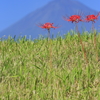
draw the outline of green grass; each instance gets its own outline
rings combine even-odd
[[[82,49],[77,34],[72,35],[71,36],[69,32],[65,37],[65,38],[58,37],[52,40],[49,40],[45,38],[43,39],[28,40],[26,38],[18,39],[15,42],[13,38],[10,38],[0,41],[0,100],[100,100],[100,62],[96,60],[96,55],[97,53],[99,58],[100,56],[100,34],[98,33],[96,40],[97,49],[94,48],[93,39],[94,37],[92,33],[86,34],[88,33],[83,33],[81,36],[82,41],[87,55],[88,63],[86,63]]]

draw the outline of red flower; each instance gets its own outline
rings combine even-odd
[[[60,28],[58,27],[53,26],[53,23],[49,23],[48,21],[48,23],[37,25],[41,28],[43,28],[48,30],[48,39],[50,39],[50,29],[52,28],[56,29],[54,28]]]
[[[48,23],[50,22],[43,24],[42,23],[39,27],[49,30],[51,29],[49,28],[59,28],[54,26],[53,27],[53,23]]]
[[[73,15],[68,18],[64,17],[65,20],[67,21],[71,21],[73,24],[73,22],[78,23],[80,21],[82,21],[81,16],[77,15]]]
[[[95,22],[95,20],[97,20],[100,15],[100,11],[97,15],[87,15],[85,20],[88,22],[93,21],[91,22]]]

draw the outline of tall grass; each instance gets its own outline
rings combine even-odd
[[[96,50],[94,49],[93,42],[94,35],[90,33],[84,33],[80,36],[84,45],[87,55],[88,63],[88,65],[84,59],[84,54],[80,45],[79,44],[78,35],[76,34],[70,35],[70,33],[67,33],[64,38],[60,37],[53,39],[48,40],[47,38],[42,39],[28,40],[24,37],[21,39],[17,39],[15,42],[14,38],[10,38],[0,41],[0,100],[100,100],[100,62],[96,60]],[[96,38],[96,44],[98,52],[99,57],[100,55],[100,35],[99,32]]]

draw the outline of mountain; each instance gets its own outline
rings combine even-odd
[[[91,9],[78,1],[74,0],[53,0],[46,5],[41,8],[37,9],[37,10],[32,12],[26,16],[22,19],[12,25],[6,29],[1,32],[0,33],[0,37],[4,36],[4,35],[8,36],[8,35],[12,36],[16,35],[18,36],[23,35],[21,36],[27,35],[27,36],[31,35],[33,39],[34,38],[37,38],[40,34],[42,35],[46,35],[47,31],[38,27],[37,24],[41,23],[42,24],[48,22],[54,23],[55,27],[56,25],[61,26],[60,28],[53,30],[55,29],[51,29],[51,33],[53,34],[57,34],[58,32],[62,34],[68,33],[66,32],[72,29],[74,29],[74,24],[73,24],[70,22],[65,21],[63,18],[63,16],[69,16],[75,14],[79,14],[84,17],[89,14],[97,14],[98,12],[94,11],[96,10]],[[79,28],[80,30],[87,29],[85,30],[90,30],[91,26],[91,23],[86,23],[80,22],[79,24]],[[96,20],[95,27],[97,27],[98,28],[100,21],[99,19],[97,22]]]

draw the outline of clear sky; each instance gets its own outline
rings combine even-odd
[[[22,18],[26,15],[35,10],[45,5],[49,2],[53,0],[0,0],[0,31],[1,31],[9,26],[13,24]],[[100,11],[100,0],[77,0],[79,1],[91,8],[95,10]]]

